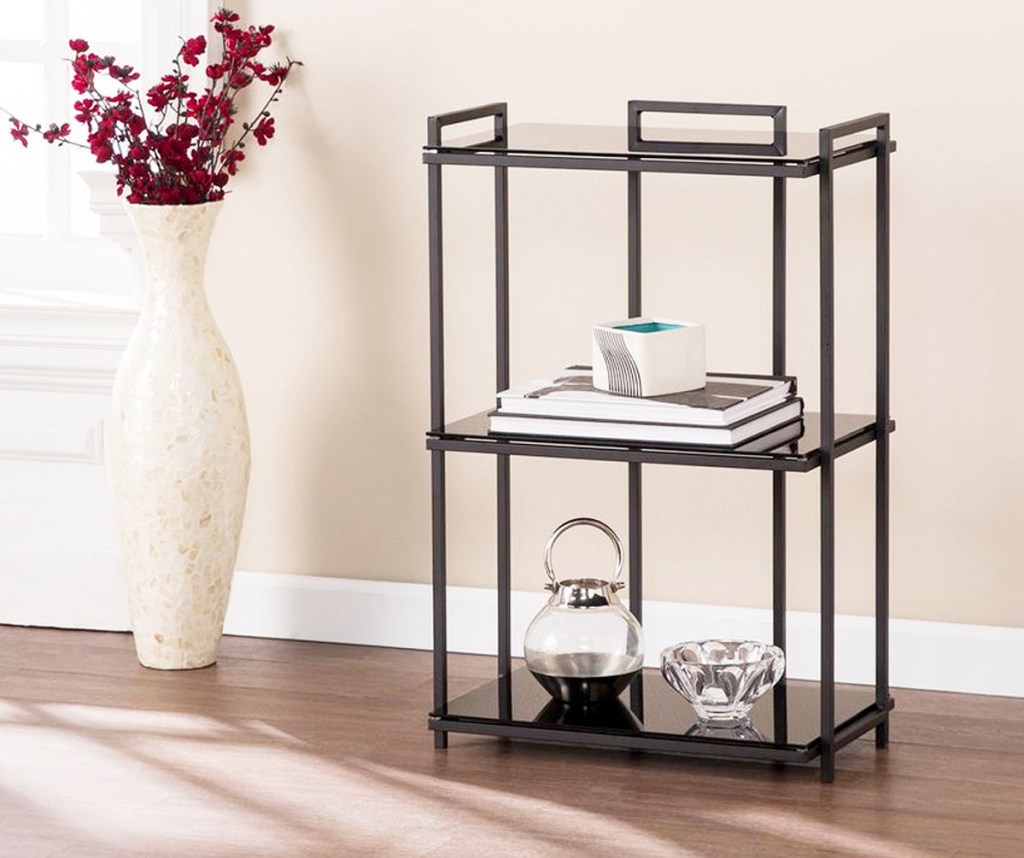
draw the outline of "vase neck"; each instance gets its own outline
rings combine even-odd
[[[203,277],[210,239],[221,203],[209,203],[198,205],[155,206],[151,205],[127,205],[145,259],[147,274],[146,307],[154,309],[200,309],[206,307]]]

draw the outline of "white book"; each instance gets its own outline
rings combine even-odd
[[[725,427],[731,426],[782,402],[795,393],[796,378],[747,375],[708,374],[706,387],[697,390],[645,398],[625,396],[598,390],[593,387],[591,367],[568,367],[554,378],[532,380],[499,393],[498,414],[556,417],[575,419],[632,421],[678,425]]]
[[[627,442],[724,447],[735,447],[785,424],[798,420],[803,414],[803,401],[797,397],[790,397],[782,402],[730,426],[708,426],[554,417],[543,415],[522,415],[500,411],[492,412],[490,416],[490,431],[495,433]]]

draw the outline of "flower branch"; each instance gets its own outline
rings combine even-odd
[[[139,76],[130,65],[118,65],[114,57],[96,55],[85,39],[70,39],[72,88],[82,96],[75,104],[75,121],[86,127],[85,143],[70,139],[71,124],[29,125],[0,107],[11,120],[11,138],[27,147],[30,134],[38,134],[46,142],[89,149],[98,163],[110,162],[116,167],[118,194],[127,193],[128,202],[147,204],[195,204],[223,199],[230,177],[235,176],[250,134],[263,147],[276,133],[270,107],[278,99],[291,69],[301,62],[291,59],[268,66],[259,61],[260,54],[272,44],[273,26],[240,25],[238,13],[222,7],[210,19],[221,38],[222,54],[218,61],[205,66],[206,85],[193,92],[186,68],[199,68],[208,45],[203,35],[183,40],[173,62],[173,71],[145,91],[145,104],[140,90],[131,85]],[[271,87],[270,94],[252,122],[243,123],[241,133],[229,142],[237,111],[236,100],[240,92],[257,81]],[[100,78],[114,83],[116,92],[106,95],[98,85]]]

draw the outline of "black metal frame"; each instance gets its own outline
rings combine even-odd
[[[538,741],[780,762],[804,762],[819,756],[821,781],[834,780],[836,750],[873,728],[878,748],[887,745],[889,713],[894,705],[888,686],[889,435],[895,428],[889,411],[889,158],[896,145],[890,139],[888,114],[880,113],[821,129],[816,159],[759,161],[755,156],[786,156],[786,107],[631,100],[627,114],[629,154],[598,156],[461,151],[443,144],[443,128],[482,118],[493,118],[495,144],[505,143],[508,105],[500,103],[429,117],[427,141],[430,282],[431,428],[426,442],[432,458],[434,708],[429,720],[437,748],[446,747],[448,732],[467,732]],[[442,199],[441,165],[481,165],[495,170],[495,292],[496,392],[509,386],[509,281],[508,168],[614,170],[627,172],[628,315],[641,315],[641,173],[664,172],[772,177],[773,244],[772,269],[772,373],[786,372],[786,179],[819,176],[821,415],[820,445],[808,455],[776,456],[682,447],[669,449],[597,443],[561,443],[503,437],[482,438],[445,424]],[[630,736],[512,724],[510,610],[511,576],[511,497],[510,458],[517,455],[628,462],[630,607],[642,623],[642,463],[657,463],[771,470],[773,483],[773,640],[786,647],[786,472],[820,469],[821,589],[820,740],[798,753],[785,749],[786,721],[785,690],[780,686],[775,693],[775,742],[742,744],[645,734]],[[447,654],[445,453],[458,451],[495,454],[497,465],[498,721],[448,718]],[[837,438],[834,361],[834,171],[873,158],[876,162],[876,415]],[[835,725],[835,460],[872,441],[875,445],[875,572],[876,672],[874,705],[840,725]],[[643,141],[640,116],[645,112],[767,116],[773,119],[774,140],[771,145]],[[642,720],[643,685],[640,677],[631,685],[631,709]],[[848,136],[874,130],[876,138],[837,149],[836,142]]]

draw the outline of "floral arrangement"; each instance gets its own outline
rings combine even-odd
[[[88,131],[85,144],[72,140],[70,123],[31,126],[1,108],[10,118],[12,139],[27,147],[30,133],[39,135],[48,143],[89,149],[98,163],[112,163],[116,168],[118,195],[127,191],[127,201],[142,204],[199,204],[223,199],[226,186],[246,156],[246,144],[252,138],[263,147],[276,132],[269,108],[277,99],[292,68],[301,62],[287,58],[285,62],[266,65],[257,58],[272,42],[273,26],[239,25],[239,14],[221,7],[210,20],[221,39],[221,58],[206,65],[203,85],[194,86],[184,67],[198,68],[208,47],[204,35],[184,40],[174,60],[174,70],[145,92],[145,98],[134,84],[141,76],[129,65],[119,65],[113,57],[93,54],[87,41],[79,38],[70,40],[73,89],[83,97],[75,102],[75,119]],[[272,88],[268,98],[252,120],[241,124],[241,132],[229,137],[235,122],[238,93],[258,81]],[[99,82],[104,76],[116,84],[116,92],[108,95],[100,91]]]

